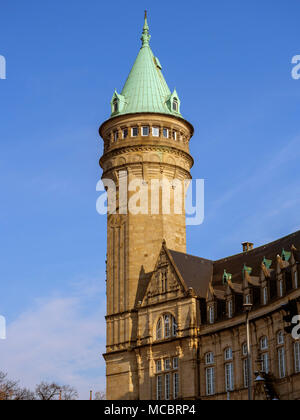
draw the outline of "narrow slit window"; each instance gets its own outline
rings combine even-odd
[[[282,297],[283,297],[284,292],[283,281],[284,280],[280,280],[279,285],[279,296]]]
[[[233,316],[233,302],[231,299],[228,303],[228,318],[232,318]]]
[[[116,112],[118,112],[119,108],[118,101],[116,98],[113,102],[113,110],[114,114]]]
[[[173,111],[178,112],[178,102],[177,98],[174,98],[173,101]]]
[[[268,302],[268,289],[266,286],[263,290],[263,302],[265,306]]]

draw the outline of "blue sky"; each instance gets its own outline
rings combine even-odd
[[[0,204],[0,314],[5,315],[8,323],[8,340],[0,342],[1,367],[30,387],[41,379],[55,379],[78,387],[82,397],[87,397],[90,389],[99,390],[104,388],[104,364],[100,354],[104,351],[106,220],[95,212],[96,184],[101,175],[98,160],[102,152],[102,145],[97,132],[99,126],[109,115],[109,103],[115,88],[121,90],[139,49],[144,9],[148,9],[152,49],[162,63],[164,75],[171,90],[176,87],[182,102],[181,112],[196,127],[190,150],[195,158],[193,177],[206,179],[205,205],[206,217],[203,226],[187,228],[188,253],[214,259],[240,252],[242,241],[251,240],[258,246],[299,229],[300,185],[299,181],[300,135],[299,117],[300,81],[291,78],[292,57],[300,53],[299,34],[300,3],[296,0],[253,0],[157,1],[104,2],[97,0],[5,1],[1,4],[0,25],[0,54],[7,59],[7,80],[0,80],[0,184],[2,196]]]

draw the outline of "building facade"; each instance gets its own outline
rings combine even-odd
[[[114,191],[113,210],[108,213],[107,228],[107,347],[105,357],[107,372],[107,398],[112,400],[247,399],[247,389],[249,378],[246,338],[244,303],[252,304],[250,319],[252,362],[250,371],[254,381],[253,397],[257,399],[300,399],[300,342],[285,332],[283,304],[291,300],[297,305],[300,295],[298,280],[300,255],[300,231],[266,246],[254,249],[252,244],[245,243],[241,254],[218,261],[207,260],[186,254],[185,198],[186,184],[191,178],[190,171],[194,162],[189,150],[189,144],[194,132],[192,125],[181,116],[180,99],[176,91],[171,92],[163,76],[161,63],[151,50],[148,22],[145,15],[141,49],[120,95],[116,90],[111,101],[111,117],[100,126],[100,134],[104,142],[104,153],[100,161],[109,196]],[[171,187],[168,194],[169,208],[165,212],[164,203],[165,195],[164,182]],[[153,185],[157,185],[158,200],[152,200]]]

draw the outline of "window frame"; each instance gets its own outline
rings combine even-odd
[[[280,380],[285,378],[287,373],[286,370],[286,364],[285,353],[285,349],[284,347],[280,347],[277,352],[278,358],[278,372]]]
[[[169,313],[164,313],[166,314],[161,315],[156,323],[155,332],[156,341],[166,340],[178,336],[178,325],[176,319],[173,315]]]
[[[213,352],[209,352],[205,354],[205,364],[206,366],[213,365],[215,363],[214,360],[214,354]]]
[[[163,375],[157,375],[156,378],[156,399],[159,401],[163,400]]]
[[[115,113],[119,112],[119,102],[117,98],[116,97],[113,101],[113,113]]]
[[[215,367],[208,367],[205,369],[206,387],[206,396],[211,396],[215,395]]]
[[[227,347],[224,351],[224,359],[225,361],[229,361],[233,360],[233,352],[231,347]]]
[[[164,375],[165,383],[165,400],[167,401],[171,400],[171,373],[167,373]]]
[[[148,126],[142,126],[141,133],[142,133],[142,137],[149,137],[150,133],[150,127]],[[147,134],[144,134],[144,129],[148,130],[147,131]]]
[[[156,137],[156,138],[160,137],[160,128],[155,126],[153,126],[152,129],[152,137]],[[157,136],[155,133],[156,131],[154,130],[157,130]]]
[[[268,350],[268,337],[266,336],[264,336],[260,338],[260,350],[265,351],[263,350]]]
[[[230,392],[234,391],[234,367],[233,362],[230,362],[225,364],[225,388],[226,392]]]
[[[209,315],[209,324],[212,325],[215,323],[215,306],[214,304],[210,304],[208,309]]]
[[[173,400],[178,399],[180,391],[180,385],[179,376],[179,372],[174,372],[173,375]]]
[[[173,112],[178,112],[179,108],[179,102],[177,98],[175,96],[172,101],[172,108]]]
[[[162,336],[163,328],[162,330],[163,325],[163,321],[161,317],[160,317],[157,323],[156,328],[156,340],[162,340],[163,338],[163,334]]]
[[[247,304],[251,304],[251,299],[252,301],[251,297],[251,293],[250,293],[246,295],[245,298],[245,303]]]
[[[179,358],[177,357],[173,357],[173,361],[172,366],[173,366],[173,370],[177,370],[179,367]]]
[[[164,358],[164,371],[168,371],[167,372],[172,370],[172,365],[171,360],[170,358],[166,358],[165,360]]]
[[[280,298],[284,297],[284,283],[282,278],[280,281],[279,279],[279,296]]]
[[[284,335],[283,331],[279,331],[277,334],[277,344],[280,345],[284,345],[285,343]]]
[[[170,316],[171,315],[168,314],[164,315],[164,338],[167,339],[171,337],[171,321]]]
[[[139,133],[139,127],[135,126],[136,127],[131,127],[131,137],[136,138],[134,137],[138,137]],[[135,136],[134,134],[134,130],[137,130],[137,134]]]
[[[163,371],[162,368],[162,360],[160,359],[161,360],[157,360],[156,363],[156,373],[161,373]]]
[[[243,359],[243,376],[244,388],[248,388],[249,384],[249,359],[247,358],[245,359]]]
[[[270,370],[270,365],[269,354],[268,352],[261,354],[261,368],[264,373],[268,374]]]
[[[163,128],[163,138],[169,139],[169,129],[167,128]],[[165,135],[165,131],[166,133],[168,135]]]

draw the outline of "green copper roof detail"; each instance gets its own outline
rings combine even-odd
[[[142,47],[144,47],[149,46],[150,38],[151,40],[151,35],[149,33],[149,28],[147,20],[147,11],[145,11],[145,21],[143,29],[142,38],[141,36],[142,43]]]
[[[141,38],[142,42],[142,46],[120,95],[115,90],[111,103],[111,117],[127,114],[138,113],[162,113],[182,117],[180,113],[180,100],[175,89],[172,94],[162,74],[162,67],[159,59],[155,57],[149,45],[150,38],[148,22],[147,21],[147,13],[145,13],[145,21]]]
[[[252,268],[247,266],[245,265],[247,264],[244,264],[243,271],[243,276],[244,278],[246,271],[250,276],[252,272]]]
[[[283,261],[287,261],[288,262],[291,257],[292,253],[291,255],[291,252],[288,252],[283,249],[282,252],[282,257]]]
[[[223,279],[223,285],[229,284],[227,283],[232,280],[232,274],[226,272],[228,271],[224,270]]]
[[[268,259],[265,258],[267,257],[264,257],[263,262],[263,263],[266,267],[267,269],[271,269],[270,268],[272,264],[272,260]]]

